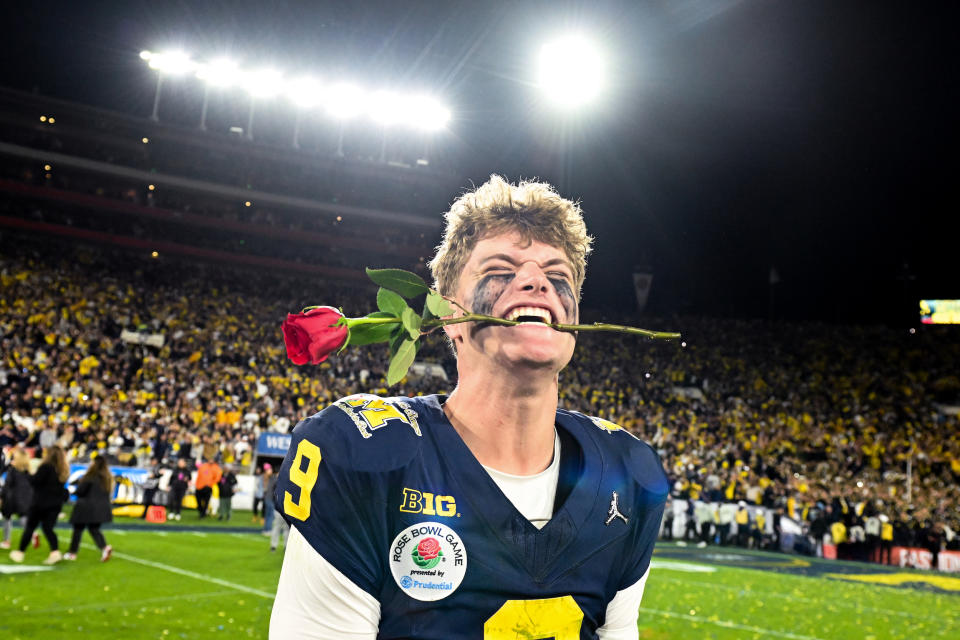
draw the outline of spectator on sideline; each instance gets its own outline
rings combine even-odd
[[[281,542],[286,543],[287,536],[289,532],[289,525],[282,516],[283,515],[278,513],[274,515],[270,535],[270,551],[274,553]]]
[[[170,504],[169,502],[170,513],[168,517],[169,520],[181,520],[181,515],[182,503],[192,478],[192,471],[187,465],[187,459],[182,457],[177,460],[177,464],[172,473],[169,484],[170,488]]]
[[[732,523],[734,522],[737,509],[737,506],[731,503],[722,503],[718,509],[718,537],[720,545],[727,545],[730,541],[732,527]]]
[[[212,493],[213,486],[217,485],[223,475],[220,467],[215,461],[208,459],[199,466],[195,483],[198,515],[201,519],[205,517],[209,506]]]
[[[263,522],[263,513],[265,509],[264,500],[264,477],[262,470],[254,473],[254,485],[253,508],[252,520],[254,523]]]
[[[218,520],[229,521],[232,513],[232,498],[234,494],[234,489],[238,482],[231,466],[226,464],[225,471],[218,482],[220,506],[219,511]]]
[[[101,525],[112,520],[112,510],[111,491],[113,484],[113,477],[107,465],[105,456],[97,455],[84,475],[76,483],[75,494],[78,498],[70,517],[73,528],[69,550],[63,557],[67,560],[76,560],[81,538],[84,528],[88,529],[90,534],[101,553],[101,563],[110,559],[113,547],[107,543],[100,529]]]
[[[45,456],[35,475],[30,478],[34,493],[28,513],[26,526],[22,534],[18,549],[10,552],[10,559],[19,564],[23,561],[26,549],[37,527],[41,527],[50,547],[50,555],[42,562],[47,565],[58,563],[62,558],[54,527],[63,504],[70,495],[64,485],[69,476],[69,470],[63,450],[56,445],[47,449]]]
[[[749,538],[749,527],[750,515],[745,501],[739,501],[737,505],[738,509],[734,515],[734,519],[737,525],[737,545],[741,547],[747,547]]]
[[[144,493],[143,502],[144,507],[142,519],[146,519],[147,512],[151,506],[155,504],[156,495],[159,490],[159,485],[162,472],[162,468],[158,458],[155,457],[151,460],[150,469],[147,476],[142,485]]]
[[[3,535],[0,548],[9,549],[11,545],[10,541],[13,516],[26,516],[32,499],[33,491],[30,483],[29,466],[29,458],[25,450],[18,447],[13,449],[11,462],[6,471],[5,483],[0,491],[0,510],[3,520]]]
[[[277,479],[271,466],[268,462],[263,469],[262,480],[264,488],[264,524],[263,531],[264,535],[271,535],[273,522],[275,514],[275,506],[273,500],[273,491],[276,485]]]
[[[880,557],[879,562],[885,564],[892,564],[892,552],[894,533],[894,527],[889,521],[889,517],[885,514],[881,514],[879,518],[881,522]]]

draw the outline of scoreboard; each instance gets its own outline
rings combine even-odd
[[[921,322],[925,324],[960,324],[960,300],[952,299],[926,299],[919,302],[920,310]]]

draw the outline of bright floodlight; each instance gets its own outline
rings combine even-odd
[[[385,91],[378,91],[369,97],[368,106],[368,113],[373,120],[382,125],[386,126],[407,120],[407,101],[400,96],[391,92]]]
[[[324,105],[327,111],[334,117],[340,119],[350,118],[358,115],[364,111],[364,93],[358,88],[352,85],[346,84],[338,84],[325,94],[324,99]]]
[[[286,92],[290,99],[298,106],[305,109],[313,107],[320,103],[323,95],[319,83],[312,78],[304,77],[290,82],[287,87]]]
[[[255,97],[260,98],[268,98],[277,95],[283,88],[282,74],[274,70],[264,69],[244,75],[243,82],[244,88]]]
[[[139,56],[142,60],[149,61],[153,54],[153,53],[148,50],[145,50],[140,52]]]
[[[371,118],[382,125],[402,124],[428,130],[436,130],[444,127],[450,118],[450,112],[433,99],[423,96],[402,96],[388,92],[376,92],[369,100],[368,112]]]
[[[210,85],[220,87],[228,87],[240,83],[242,75],[236,63],[228,59],[220,58],[210,62],[210,63],[198,65],[196,76]]]
[[[441,129],[449,122],[451,115],[449,110],[432,98],[426,97],[416,97],[407,101],[407,111],[405,121],[412,125],[427,130],[436,130]]]
[[[538,84],[552,101],[564,107],[576,107],[591,101],[599,94],[603,86],[604,67],[602,55],[596,47],[579,35],[571,35],[547,44],[541,49],[538,70]]]
[[[181,74],[191,71],[196,65],[185,52],[179,51],[172,51],[159,54],[154,53],[150,55],[148,65],[152,68],[166,74],[173,75]]]

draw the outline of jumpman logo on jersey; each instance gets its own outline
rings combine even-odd
[[[605,525],[609,525],[617,518],[622,519],[625,524],[628,524],[628,518],[621,513],[618,506],[619,498],[618,494],[615,490],[612,494],[611,502],[608,511],[608,516],[605,522]]]

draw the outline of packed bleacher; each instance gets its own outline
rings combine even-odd
[[[956,332],[926,327],[917,333],[880,327],[853,327],[680,317],[668,319],[611,318],[683,331],[685,346],[616,335],[581,334],[573,364],[561,374],[561,405],[617,422],[656,446],[674,483],[673,500],[689,502],[694,527],[689,539],[703,540],[703,525],[712,523],[710,543],[721,537],[719,505],[741,501],[802,522],[815,533],[840,520],[851,531],[876,515],[891,523],[898,544],[925,546],[932,535],[952,549],[957,546],[960,463],[960,423],[946,408],[957,404],[959,348]],[[349,316],[371,312],[375,289],[287,274],[181,261],[164,261],[104,248],[76,246],[32,235],[4,233],[0,242],[0,325],[4,360],[0,369],[1,445],[37,448],[43,440],[59,442],[75,460],[99,450],[126,464],[208,455],[232,464],[249,465],[256,436],[263,431],[282,432],[336,398],[356,392],[402,395],[449,391],[456,382],[452,356],[441,338],[431,338],[417,358],[438,363],[450,379],[410,376],[397,387],[386,388],[386,346],[352,348],[316,367],[296,368],[286,360],[279,323],[288,311],[319,303],[340,306]],[[124,331],[165,337],[161,347],[120,339]],[[693,515],[693,505],[714,504],[712,516]],[[762,544],[762,530],[753,539],[734,538],[748,544]],[[913,474],[908,496],[907,461]]]

